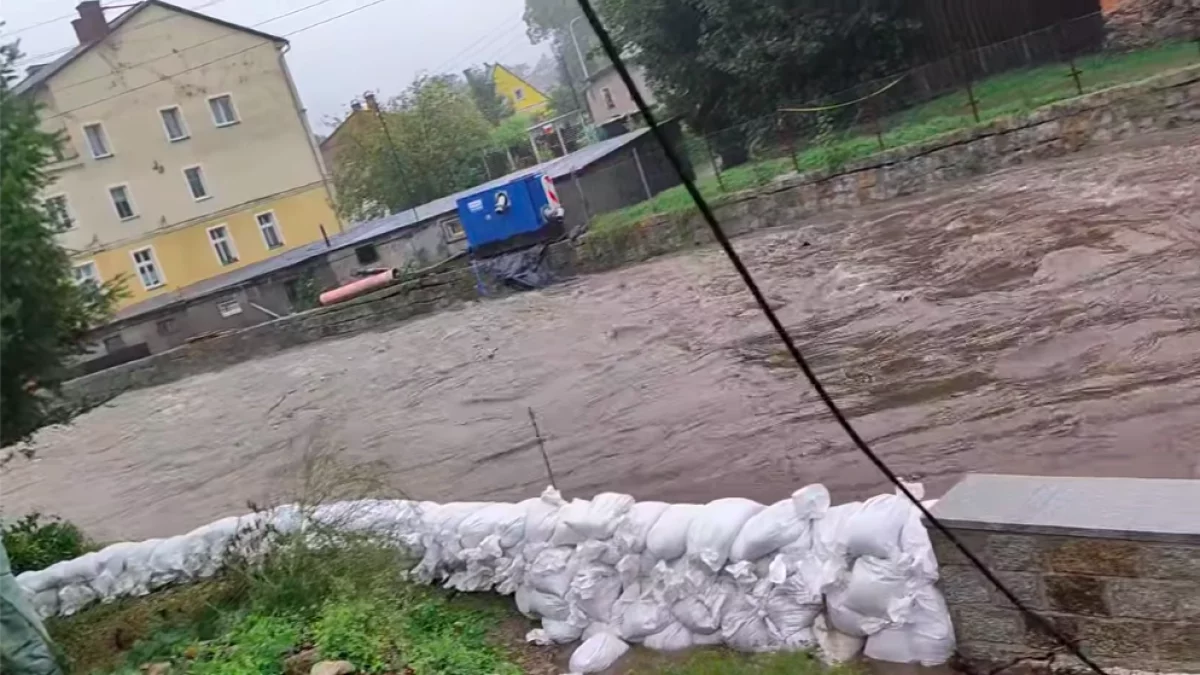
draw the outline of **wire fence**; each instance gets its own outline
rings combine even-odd
[[[697,174],[702,192],[718,194],[764,185],[782,174],[820,169],[837,170],[847,162],[1010,115],[1028,112],[1047,104],[1200,62],[1200,21],[1189,29],[1193,37],[1139,44],[1136,49],[1127,48],[1103,15],[1098,13],[1062,22],[1012,39],[959,53],[812,100],[782,106],[777,112],[705,134],[688,133],[683,148]]]

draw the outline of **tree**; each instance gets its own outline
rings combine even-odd
[[[658,99],[671,111],[683,115],[695,129],[708,133],[770,114],[783,104],[818,99],[899,68],[906,60],[909,42],[917,25],[906,18],[899,0],[600,0],[600,8],[617,44],[636,52]]]
[[[483,155],[489,147],[490,126],[466,89],[452,76],[420,77],[401,95],[381,107],[378,114],[354,116],[345,132],[349,141],[340,143],[334,160],[333,177],[338,197],[338,210],[349,219],[361,219],[399,212],[482,182],[486,179]]]
[[[478,110],[489,123],[494,126],[514,113],[506,99],[496,93],[494,82],[489,68],[485,66],[467,68],[463,73],[468,90]]]
[[[525,0],[524,19],[530,39],[537,44],[550,39],[555,62],[551,65],[564,71],[558,79],[565,88],[558,98],[562,104],[575,101],[575,97],[567,98],[565,94],[584,91],[588,85],[588,78],[583,72],[594,73],[607,66],[608,61],[600,48],[598,39],[579,7],[577,0]],[[555,108],[560,112],[566,112],[579,106],[572,105],[564,108]]]
[[[121,292],[122,282],[76,284],[69,256],[56,242],[57,228],[41,200],[41,191],[53,181],[45,171],[61,139],[40,129],[36,102],[16,95],[10,87],[15,79],[13,64],[20,54],[14,44],[0,46],[0,446],[17,442],[58,415],[57,397],[66,359],[83,352],[87,331],[107,318]]]

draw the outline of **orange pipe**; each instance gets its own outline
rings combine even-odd
[[[328,305],[338,303],[377,289],[383,288],[399,278],[399,273],[397,269],[391,267],[390,269],[376,274],[344,285],[320,294],[319,301],[321,305]]]

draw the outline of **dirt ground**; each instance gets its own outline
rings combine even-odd
[[[62,514],[102,540],[174,535],[277,493],[314,430],[340,443],[348,460],[380,460],[380,472],[419,499],[511,499],[532,496],[547,483],[526,410],[535,409],[560,487],[571,497],[613,489],[648,498],[685,501],[737,495],[772,501],[808,482],[824,482],[842,500],[883,490],[883,479],[855,451],[792,367],[723,255],[709,248],[496,301],[481,302],[374,333],[312,345],[161,387],[130,392],[65,428],[46,429],[36,438],[37,460],[14,462],[3,479],[3,509],[10,514],[36,509]],[[736,245],[832,391],[876,450],[902,474],[923,479],[935,495],[967,471],[1200,478],[1200,146],[1200,132],[1190,130],[1008,170],[922,196],[833,215],[737,240]]]

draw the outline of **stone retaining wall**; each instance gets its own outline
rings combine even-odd
[[[941,184],[1006,168],[1033,160],[1064,155],[1091,146],[1200,122],[1200,64],[1145,80],[1048,105],[1030,114],[1007,117],[849,163],[837,173],[825,170],[782,176],[766,186],[714,199],[714,212],[727,233],[734,236],[770,227],[790,224],[823,212],[878,202],[924,191]],[[580,242],[577,263],[579,272],[601,271],[662,254],[711,243],[712,235],[698,212],[693,209],[683,214],[653,217],[622,231],[591,233]]]
[[[936,505],[934,511],[1026,606],[1049,620],[1101,665],[1167,672],[1200,672],[1200,480],[1082,479],[1009,476],[969,476]],[[1037,621],[1017,611],[945,537],[930,529],[939,564],[940,582],[956,631],[960,656],[990,671],[1006,663],[1074,665],[1076,661],[1039,628]]]
[[[945,183],[1037,159],[1065,154],[1088,146],[1200,121],[1200,66],[1193,66],[1137,83],[1114,88],[1044,107],[1029,115],[1012,117],[889,151],[849,164],[839,172],[819,171],[781,177],[768,186],[731,195],[715,202],[717,217],[730,236],[793,223],[822,212],[905,196]],[[69,398],[86,403],[102,400],[129,389],[166,383],[325,338],[389,326],[478,296],[474,275],[465,267],[432,274],[347,303],[287,317],[193,343],[73,380],[64,387]],[[710,243],[713,237],[695,210],[675,216],[653,218],[619,232],[592,232],[576,242],[562,241],[549,247],[547,263],[562,275],[605,271],[656,256]]]

